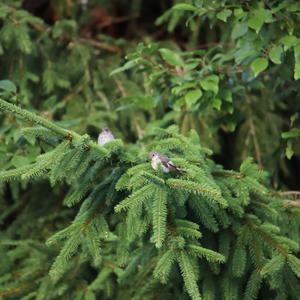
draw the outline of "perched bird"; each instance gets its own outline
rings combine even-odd
[[[108,128],[104,128],[101,132],[98,137],[98,144],[103,145],[115,139],[115,138],[110,129]]]
[[[182,172],[183,170],[177,167],[176,166],[169,158],[165,156],[160,154],[161,153],[155,152],[154,151],[149,153],[149,157],[151,160],[151,165],[154,170],[158,170],[160,167],[164,173],[175,172]]]

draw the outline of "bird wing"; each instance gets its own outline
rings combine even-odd
[[[160,158],[162,164],[171,171],[177,170],[177,167],[176,166],[168,157],[161,155]]]

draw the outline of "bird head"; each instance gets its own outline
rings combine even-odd
[[[102,129],[102,132],[105,133],[111,133],[111,130],[108,128],[106,127]]]
[[[148,156],[149,156],[149,160],[150,158],[151,160],[156,157],[159,157],[159,153],[154,151],[151,151]]]

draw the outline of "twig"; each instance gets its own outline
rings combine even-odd
[[[283,191],[285,192],[280,192],[280,195],[289,195],[296,196],[294,197],[300,196],[300,191]]]
[[[112,53],[120,53],[121,51],[121,49],[119,47],[107,44],[93,39],[83,38],[82,38],[77,39],[81,42],[87,43],[88,44],[92,46],[100,49],[105,50]]]

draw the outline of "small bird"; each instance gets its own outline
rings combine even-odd
[[[104,145],[109,142],[115,139],[115,138],[110,129],[108,128],[103,128],[103,129],[99,135],[98,138],[98,144],[103,145]]]
[[[149,157],[151,160],[151,165],[154,170],[158,170],[161,166],[161,168],[164,173],[175,172],[182,172],[183,170],[179,168],[167,157],[157,152],[153,151],[149,153]]]

